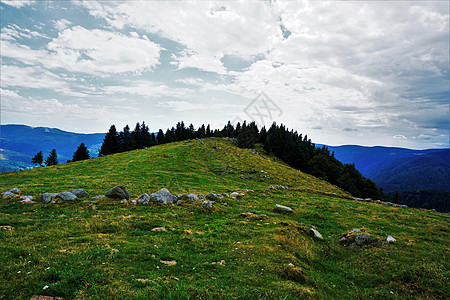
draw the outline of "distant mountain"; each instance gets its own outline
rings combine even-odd
[[[337,159],[344,163],[355,163],[355,167],[365,176],[371,179],[380,187],[382,187],[387,196],[391,201],[395,201],[415,207],[429,208],[433,208],[443,212],[450,212],[450,149],[438,149],[416,150],[401,148],[383,147],[379,146],[375,147],[367,147],[361,146],[347,145],[345,146],[327,146],[330,151],[334,151]]]
[[[97,157],[98,151],[106,133],[86,134],[75,133],[64,131],[59,129],[43,127],[32,127],[24,125],[0,125],[0,172],[7,172],[32,167],[31,159],[38,151],[42,150],[45,158],[53,148],[57,151],[59,163],[64,163],[69,159],[71,159],[77,147],[83,142],[89,149],[91,156]]]
[[[342,162],[347,164],[350,163],[355,163],[355,167],[366,177],[373,179],[374,174],[383,167],[388,165],[398,159],[405,159],[422,156],[431,153],[442,151],[443,149],[414,150],[412,149],[392,147],[385,147],[381,146],[369,147],[353,145],[346,145],[342,146],[327,146],[329,150],[335,152],[335,157]]]
[[[371,178],[387,192],[392,191],[419,190],[450,190],[450,149],[428,153],[421,155],[404,158],[399,158],[390,163],[383,166],[372,173]]]

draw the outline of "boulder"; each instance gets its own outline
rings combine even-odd
[[[343,245],[347,246],[350,248],[365,248],[375,246],[378,244],[378,239],[372,237],[367,233],[366,233],[359,229],[353,229],[353,230],[341,236],[340,241]]]
[[[89,193],[81,189],[75,189],[70,192],[79,198],[89,197]]]
[[[204,207],[208,208],[212,208],[213,207],[213,203],[210,201],[204,200],[206,201],[203,201],[201,205]]]
[[[6,192],[5,191],[2,195],[2,197],[12,198],[16,196],[17,195],[9,191]]]
[[[137,202],[143,205],[147,205],[151,199],[149,195],[146,193],[142,194],[138,199]]]
[[[109,190],[105,195],[106,197],[120,199],[124,199],[128,200],[129,198],[129,193],[125,187],[121,185],[116,185],[116,186]]]
[[[237,198],[245,196],[245,194],[243,193],[234,192],[229,195],[232,197],[233,197]]]
[[[323,240],[323,236],[314,228],[311,228],[310,231],[310,235],[315,238]]]
[[[9,192],[10,192],[14,194],[16,194],[20,193],[20,190],[18,188],[14,188],[8,191]]]
[[[206,198],[206,199],[210,200],[214,200],[212,201],[216,200],[223,199],[223,196],[219,194],[213,193],[211,193],[207,195]]]
[[[274,211],[277,212],[286,213],[290,213],[292,212],[292,208],[285,206],[277,204],[276,204],[274,208]]]
[[[45,193],[41,195],[41,201],[48,202],[52,201],[52,200],[58,196],[58,193]]]
[[[62,192],[57,195],[57,197],[65,201],[71,201],[76,200],[79,198],[72,193],[70,192]]]
[[[394,237],[390,236],[388,236],[386,240],[387,244],[388,243],[396,242],[396,239]]]
[[[154,193],[150,194],[151,199],[156,202],[164,204],[172,203],[177,200],[177,197],[176,196],[171,194],[166,188],[163,188],[158,191]]]
[[[195,201],[199,201],[199,199],[197,195],[192,193],[188,194],[187,193],[186,197],[191,200]]]

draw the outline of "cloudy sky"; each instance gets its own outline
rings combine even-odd
[[[127,124],[145,121],[151,130],[166,129],[181,120],[199,127],[203,123],[221,128],[227,121],[249,120],[267,126],[276,121],[309,136],[314,142],[332,145],[351,144],[430,148],[449,146],[449,1],[443,1],[226,1],[216,2],[136,1],[1,1],[1,123],[53,127],[76,132],[106,132],[112,123],[120,129]]]

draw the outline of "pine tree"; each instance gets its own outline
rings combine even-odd
[[[45,162],[46,166],[50,166],[57,165],[58,163],[56,150],[54,148],[50,153],[48,157],[46,158]]]
[[[33,164],[42,166],[43,162],[43,155],[42,151],[39,151],[39,152],[35,154],[35,156],[31,159],[31,163]]]
[[[79,161],[83,160],[90,159],[90,157],[89,152],[84,143],[81,143],[73,155],[71,162]]]
[[[128,125],[126,125],[123,130],[123,131],[119,133],[119,136],[120,152],[124,152],[127,151],[132,150],[132,145],[130,129]]]
[[[156,137],[156,138],[158,145],[164,144],[165,143],[164,138],[164,131],[163,133],[162,129],[159,129],[158,133]]]
[[[111,126],[107,134],[106,134],[99,153],[99,156],[102,156],[117,153],[120,151],[120,143],[119,138],[115,125],[111,125]]]

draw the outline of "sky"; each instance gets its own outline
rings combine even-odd
[[[449,147],[450,109],[449,52],[449,1],[219,1],[8,1],[1,0],[1,124],[23,124],[33,126],[53,127],[80,133],[106,132],[113,123],[120,131],[127,123],[132,129],[137,122],[145,121],[151,131],[164,130],[180,121],[199,127],[210,123],[212,128],[221,128],[228,122],[254,121],[261,127],[277,122],[308,136],[313,142],[331,145],[353,144],[370,146],[379,145],[420,149]]]

